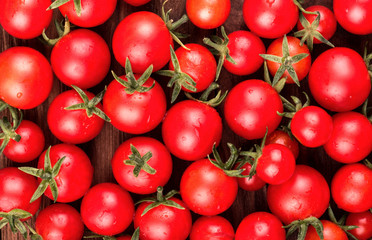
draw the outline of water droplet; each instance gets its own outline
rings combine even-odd
[[[21,98],[23,94],[20,92],[17,93],[17,98]]]

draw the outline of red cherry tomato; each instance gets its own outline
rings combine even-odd
[[[86,227],[93,232],[101,235],[110,236],[118,234],[124,231],[132,222],[134,214],[134,206],[133,201],[129,193],[118,185],[113,183],[101,183],[96,185],[89,190],[84,197],[81,203],[80,214],[81,212],[82,219]]]
[[[348,237],[344,230],[342,229],[336,224],[330,221],[326,220],[321,220],[324,230],[323,229],[324,240],[348,240]],[[306,240],[320,240],[320,238],[314,227],[310,225],[307,232],[305,239]]]
[[[23,109],[31,109],[43,103],[47,98],[52,88],[53,79],[53,75],[51,67],[48,61],[40,52],[28,47],[11,47],[0,54],[0,98],[13,107]]]
[[[133,6],[140,6],[145,4],[151,1],[152,0],[124,0],[125,2]]]
[[[45,240],[65,239],[74,240],[78,240],[82,239],[84,232],[84,225],[82,221],[79,213],[76,209],[69,205],[65,204],[56,203],[48,206],[44,209],[40,211],[36,219],[35,224],[36,232]]]
[[[367,240],[371,238],[372,236],[372,227],[371,229],[372,223],[372,214],[369,210],[364,212],[356,213],[351,213],[347,216],[346,221],[346,225],[351,225],[358,226],[358,228],[348,231],[352,234],[358,239],[361,240]]]
[[[228,220],[223,217],[219,216],[201,216],[194,222],[191,231],[190,236],[190,240],[210,240],[214,239],[223,240],[234,240],[234,230],[231,224]]]
[[[296,160],[299,154],[299,147],[298,143],[295,139],[295,138],[292,139],[289,135],[289,134],[284,131],[280,130],[275,130],[275,131],[268,135],[265,142],[265,145],[268,145],[274,143],[280,144],[285,146],[291,150],[295,158]]]
[[[238,183],[239,187],[247,191],[256,191],[264,187],[267,184],[263,180],[259,178],[257,174],[256,174],[251,177],[252,178],[247,177],[241,178],[237,178]],[[252,167],[249,163],[247,163],[241,167],[243,168],[241,169],[246,169],[241,174],[246,176],[249,175],[250,171]]]

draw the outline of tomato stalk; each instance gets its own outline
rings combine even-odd
[[[57,0],[53,2],[46,10],[52,10],[61,6],[65,4],[70,1],[72,0]],[[74,7],[76,12],[79,17],[81,16],[81,8],[82,10],[81,0],[73,0],[74,4]]]
[[[152,155],[151,151],[148,152],[142,156],[141,155],[137,149],[136,147],[131,144],[130,147],[132,154],[128,155],[129,159],[125,160],[124,159],[124,164],[134,166],[133,172],[133,176],[138,177],[141,170],[143,170],[148,173],[153,175],[154,174],[156,173],[156,170],[150,166],[147,162],[151,159]]]
[[[44,29],[42,33],[43,40],[48,44],[52,46],[56,45],[56,44],[61,38],[65,36],[69,33],[70,33],[71,28],[70,23],[67,17],[67,15],[64,20],[64,24],[63,31],[61,25],[57,21],[56,19],[55,24],[55,26],[57,30],[59,36],[58,37],[54,39],[50,39],[46,34]]]
[[[285,228],[289,228],[288,232],[287,233],[287,238],[291,235],[297,230],[299,230],[298,233],[297,240],[304,240],[306,236],[306,235],[309,225],[312,225],[315,229],[320,239],[323,240],[324,238],[323,233],[323,229],[324,231],[323,225],[320,220],[315,217],[310,217],[303,220],[297,220],[284,227]]]
[[[372,62],[371,64],[372,57],[372,53],[369,53],[368,55],[367,42],[365,48],[363,58],[368,70],[371,80],[372,80]]]
[[[24,210],[20,209],[14,209],[9,212],[0,212],[0,218],[2,218],[0,221],[0,229],[1,229],[8,224],[9,224],[11,231],[14,233],[18,232],[21,233],[24,238],[27,239],[27,229],[21,220],[24,219],[32,217],[32,214]]]

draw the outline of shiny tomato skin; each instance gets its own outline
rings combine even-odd
[[[69,21],[75,25],[86,28],[94,27],[102,24],[108,20],[111,16],[115,10],[117,2],[117,0],[81,0],[81,14],[82,15],[78,16],[75,10],[74,1],[70,1],[66,3],[59,7],[61,14],[68,17]]]
[[[245,217],[241,222],[237,228],[235,240],[249,240],[253,239],[258,240],[264,240],[268,239],[273,240],[285,240],[286,238],[285,230],[280,220],[274,215],[270,213],[266,212],[254,212]]]
[[[118,185],[113,183],[101,183],[92,187],[85,195],[81,203],[80,212],[84,223],[87,228],[97,234],[108,236],[112,236],[123,232],[132,222],[134,214],[134,204],[130,194]]]
[[[164,186],[168,181],[172,172],[172,159],[170,153],[163,144],[154,138],[146,137],[135,137],[125,141],[117,148],[111,161],[114,176],[117,182],[126,190],[137,194],[148,194],[156,192],[158,186]],[[124,161],[129,159],[128,156],[132,154],[130,147],[132,144],[139,152],[143,156],[148,152],[152,152],[152,158],[146,163],[156,170],[156,174],[151,174],[141,170],[137,178],[133,173],[134,166],[125,164]]]
[[[182,176],[180,186],[180,193],[184,202],[194,212],[201,215],[210,216],[219,214],[227,210],[234,202],[238,191],[238,186],[236,178],[227,176],[224,171],[210,163],[209,159],[203,159],[194,162],[186,168]]]
[[[328,40],[333,36],[336,31],[337,27],[337,22],[335,17],[332,11],[328,8],[324,6],[320,5],[314,5],[304,9],[307,11],[314,12],[318,12],[320,15],[320,20],[319,25],[316,30],[320,33],[321,33],[324,38]],[[303,13],[305,17],[309,22],[311,24],[317,17],[317,15],[313,14],[309,14]],[[299,22],[298,20],[297,25],[298,30],[300,30],[304,29],[300,21]],[[313,40],[314,44],[318,44],[323,43],[314,37]]]
[[[227,19],[230,13],[231,5],[230,0],[186,0],[186,12],[191,22],[196,26],[202,29],[211,29],[216,28],[222,25]]]
[[[358,228],[348,231],[352,234],[358,239],[361,240],[367,240],[371,238],[372,236],[372,227],[371,229],[372,223],[372,214],[369,210],[364,212],[356,213],[349,213],[349,214],[346,219],[346,225],[351,225],[358,226]]]
[[[292,1],[288,0],[275,0],[277,1],[269,0],[245,0],[243,7],[243,14],[244,20],[247,26],[252,32],[256,34],[260,37],[266,38],[273,39],[281,37],[291,31],[296,24],[298,19],[298,9],[296,5]]]
[[[362,104],[367,98],[371,89],[371,83],[367,68],[361,56],[355,51],[351,49],[343,47],[335,47],[324,52],[316,58],[311,67],[308,78],[309,87],[312,95],[318,104],[326,109],[337,112],[343,112],[353,110]]]
[[[190,235],[190,240],[211,240],[215,239],[222,240],[233,240],[235,234],[234,229],[229,221],[223,217],[218,215],[216,216],[202,216],[197,219],[193,224]]]
[[[351,112],[338,113],[332,116],[333,120],[333,130],[330,138],[326,144],[324,145],[324,149],[329,156],[333,159],[339,162],[344,163],[353,163],[358,162],[362,160],[369,155],[372,150],[372,125],[365,116],[360,113],[350,111]]]
[[[354,0],[345,1],[343,0],[333,0],[333,10],[336,18],[339,24],[346,30],[351,33],[361,35],[366,35],[372,33],[372,19],[371,15],[372,7],[372,0],[366,0],[362,1]]]
[[[130,240],[133,238],[131,236],[127,235],[123,236],[122,236],[115,238],[118,240]]]
[[[189,75],[196,83],[196,92],[201,92],[208,88],[211,83],[215,80],[217,65],[216,61],[212,53],[205,47],[199,44],[189,43],[184,46],[190,49],[190,51],[180,46],[175,52],[180,65],[181,71]],[[174,70],[175,69],[171,61],[169,64],[169,70]],[[182,90],[189,92],[193,92],[191,91],[183,87]]]
[[[134,73],[142,73],[152,64],[154,73],[166,65],[170,59],[170,44],[173,48],[173,40],[167,27],[162,19],[154,13],[145,11],[141,11],[130,14],[121,21],[115,30],[113,37],[112,44],[113,52],[116,59],[124,68],[125,66],[126,58],[129,58]]]
[[[5,0],[1,0],[0,3],[1,8],[0,9],[0,23],[4,30],[14,37],[22,39],[30,39],[35,38],[42,34],[43,30],[48,27],[52,19],[52,11],[46,11],[46,10],[52,2],[51,0],[31,0],[25,1]]]
[[[339,169],[333,177],[331,184],[331,190],[332,196],[335,202],[339,208],[349,212],[355,213],[362,212],[369,210],[372,206],[372,170],[366,166],[362,164],[358,163],[351,164],[345,165]]]
[[[277,114],[277,112],[283,112],[283,105],[278,93],[267,83],[261,80],[252,79],[241,82],[234,87],[229,93],[226,98],[224,106],[224,115],[228,125],[236,134],[249,140],[263,138],[266,131],[267,126],[269,134],[275,130],[280,124],[282,117]]]
[[[137,6],[135,7],[143,5],[151,1],[152,0],[124,0],[125,2],[133,6]]]
[[[237,178],[238,183],[239,187],[247,191],[256,191],[263,188],[266,184],[263,180],[259,178],[257,174],[256,174],[251,177],[252,178],[247,177],[241,178]],[[242,173],[242,175],[244,175],[248,176],[252,167],[249,163],[247,163],[241,167],[243,168],[241,169],[245,169]]]
[[[68,90],[58,95],[49,106],[47,114],[47,120],[49,128],[54,136],[55,136],[64,143],[79,144],[87,142],[91,140],[97,136],[103,128],[105,121],[101,118],[94,114],[90,117],[88,117],[86,110],[67,110],[64,108],[77,104],[83,103],[83,100],[75,90]],[[90,101],[94,96],[95,94],[85,91]],[[103,108],[101,102],[95,106],[102,110]]]
[[[82,89],[88,89],[98,84],[104,79],[110,68],[111,58],[110,51],[104,39],[96,33],[87,29],[76,29],[60,39],[54,47],[51,54],[51,64],[54,72],[60,81],[61,81],[68,86],[74,85]]]
[[[141,216],[146,207],[152,203],[150,202],[145,202],[140,204],[137,209],[135,213],[134,220],[134,228],[140,228],[140,240],[186,240],[191,230],[192,224],[192,219],[191,214],[185,203],[180,200],[176,198],[171,198],[169,199],[184,207],[184,209],[180,209],[163,205],[158,206],[148,211],[145,215]]]
[[[53,80],[53,75],[51,67],[47,59],[38,51],[28,47],[17,46],[7,49],[0,54],[0,99],[1,99],[13,107],[23,109],[32,109],[44,102],[47,98],[52,88]]]
[[[268,145],[274,143],[280,144],[285,146],[291,150],[295,158],[296,160],[299,154],[299,145],[296,139],[294,138],[292,139],[290,135],[284,131],[280,130],[276,130],[267,136],[265,143],[265,145]]]
[[[224,62],[224,66],[229,72],[239,76],[248,75],[253,73],[257,71],[262,65],[264,61],[262,57],[259,56],[259,54],[265,54],[266,50],[265,46],[261,39],[257,36],[249,31],[240,30],[228,34],[229,42],[227,46],[229,50],[230,56],[235,60],[236,64],[234,64],[226,60]]]
[[[342,229],[336,224],[330,221],[326,220],[320,220],[323,226],[324,230],[323,229],[324,240],[348,240],[348,237],[344,230]],[[306,240],[320,240],[320,238],[314,227],[310,225],[307,232],[305,239]]]
[[[222,136],[222,120],[217,111],[210,106],[204,103],[192,100],[185,100],[175,104],[169,109],[164,118],[162,126],[162,135],[165,145],[172,154],[181,159],[191,161],[199,160],[211,153],[214,144],[218,145]]]
[[[330,194],[329,186],[324,178],[318,171],[311,167],[304,165],[297,165],[294,173],[290,179],[282,184],[278,185],[269,185],[267,192],[267,199],[268,205],[272,213],[275,215],[286,225],[296,220],[302,220],[312,216],[318,218],[325,212],[329,204]]]
[[[27,211],[33,215],[37,212],[40,207],[41,202],[41,198],[37,199],[32,203],[30,203],[31,198],[36,190],[38,186],[36,178],[23,172],[18,169],[14,167],[8,167],[0,169],[0,212],[9,212],[14,209],[21,209]]]
[[[93,177],[93,168],[89,158],[85,152],[77,146],[69,144],[58,144],[51,147],[50,152],[50,157],[52,168],[60,158],[66,156],[63,162],[59,174],[55,178],[57,184],[58,190],[58,195],[57,202],[63,203],[72,202],[77,200],[84,196],[90,187]],[[44,159],[46,152],[45,150],[39,157],[38,168],[44,168]],[[49,186],[44,193],[50,199],[54,200]],[[41,177],[37,180],[41,183]]]
[[[111,120],[112,125],[121,131],[132,134],[142,134],[151,131],[160,124],[166,111],[166,96],[161,86],[155,80],[150,77],[143,85],[145,87],[150,87],[155,81],[155,85],[151,90],[142,93],[136,92],[132,94],[126,94],[125,87],[115,80],[112,81],[109,85],[103,99],[103,107],[104,111]],[[124,75],[120,77],[126,81],[128,81]],[[137,80],[141,75],[135,75]]]
[[[15,132],[21,136],[21,141],[17,142],[12,139],[10,141],[5,148],[3,152],[6,157],[11,160],[16,162],[23,163],[31,161],[35,159],[40,155],[44,148],[45,143],[45,139],[44,134],[42,130],[38,125],[31,121],[27,120],[23,120]],[[2,140],[0,140],[0,143],[2,143]]]
[[[323,109],[317,106],[307,106],[297,111],[291,121],[291,132],[301,144],[307,147],[312,148],[319,147],[327,143],[331,136],[332,135],[333,125],[332,117]]]
[[[35,229],[37,233],[41,236],[43,240],[53,240],[57,239],[66,240],[78,240],[82,239],[84,232],[84,225],[82,221],[81,217],[79,213],[76,209],[71,206],[67,204],[56,203],[48,206],[39,212],[35,222]]]
[[[290,56],[294,57],[293,56],[304,53],[309,55],[307,57],[292,65],[297,75],[299,81],[303,80],[309,72],[311,65],[311,57],[310,52],[306,44],[300,46],[300,41],[298,38],[287,36],[289,51]],[[267,50],[267,54],[283,57],[282,47],[283,41],[283,37],[275,40],[270,44]],[[268,70],[273,77],[281,65],[282,64],[270,61],[267,61]],[[294,83],[293,79],[289,74],[287,69],[281,77],[287,77],[286,83]]]

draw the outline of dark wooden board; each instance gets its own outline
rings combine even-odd
[[[119,131],[107,122],[99,136],[86,144],[79,145],[89,156],[95,169],[93,185],[104,182],[115,182],[111,168],[110,161],[117,147],[125,140],[134,136]],[[266,201],[266,187],[265,189],[255,192],[250,192],[239,190],[238,196],[233,206],[221,215],[230,220],[235,229],[246,215],[255,211],[269,211]],[[118,0],[118,5],[113,15],[105,24],[91,29],[103,36],[111,49],[112,35],[119,22],[126,16],[135,11],[151,11],[160,15],[162,0],[153,0],[149,3],[140,7],[133,7],[120,0]],[[312,149],[301,147],[297,163],[310,165],[320,171],[329,183],[335,171],[342,165],[328,158],[322,148]],[[51,133],[46,123],[46,115],[49,104],[59,94],[69,88],[64,85],[55,77],[52,92],[46,101],[35,109],[24,111],[24,117],[39,124],[46,134],[46,146],[53,145],[60,142]],[[372,36],[359,36],[348,33],[338,25],[337,32],[331,40],[334,45],[352,48],[362,55],[366,42],[372,51]],[[37,39],[27,40],[17,39],[11,36],[0,26],[0,50],[3,51],[14,46],[27,46],[37,49],[49,59],[52,47],[44,45]],[[229,153],[227,143],[230,142],[244,149],[250,148],[257,141],[248,141],[236,135],[230,130],[225,121],[223,121],[224,127],[222,140],[218,149],[225,160]],[[232,0],[232,6],[230,16],[224,25],[227,33],[241,29],[248,30],[243,20],[242,12],[243,0]],[[240,81],[254,78],[263,79],[263,69],[261,68],[257,73],[241,77],[231,75],[223,68],[219,82],[223,90],[229,90]],[[181,27],[181,32],[192,34],[184,42],[202,43],[203,37],[216,34],[219,30],[205,30],[199,29],[190,22]],[[174,170],[170,181],[165,187],[165,192],[174,189],[179,189],[179,181],[184,170],[190,163],[173,157],[174,163]],[[169,0],[167,7],[172,8],[171,17],[178,20],[185,12],[185,0]],[[305,78],[299,88],[294,85],[286,86],[283,92],[283,96],[298,95],[304,91],[309,93],[308,84]],[[24,239],[19,235],[12,233],[9,227],[5,227],[1,232],[1,239],[11,240]],[[332,0],[315,0],[313,1],[304,1],[304,7],[317,4],[323,5],[332,9]],[[89,90],[94,93],[99,92],[112,81],[112,77],[109,73],[101,84]],[[154,75],[164,88],[168,98],[168,109],[170,106],[170,90],[166,86],[167,79]],[[124,69],[116,61],[112,54],[111,69],[118,74],[124,73]],[[0,159],[0,168],[21,165],[8,160],[2,155]],[[312,56],[312,60],[329,47],[325,45],[316,45]],[[161,125],[146,135],[161,140]],[[47,31],[49,36],[57,36],[52,24]],[[41,204],[43,208],[52,202],[44,196]],[[54,10],[54,19],[63,19],[58,10]],[[79,209],[80,200],[70,204]],[[26,164],[30,166],[37,166],[36,160]],[[222,105],[216,108],[223,117]],[[339,216],[344,213],[337,209],[335,214]],[[272,40],[265,39],[266,48]],[[33,226],[35,217],[27,222]],[[126,232],[130,233],[134,230],[131,225]],[[135,201],[142,197],[132,194]],[[178,101],[184,99],[183,95]],[[194,219],[198,217],[193,214]],[[336,208],[332,201],[332,206]],[[311,102],[316,105],[315,101]]]

